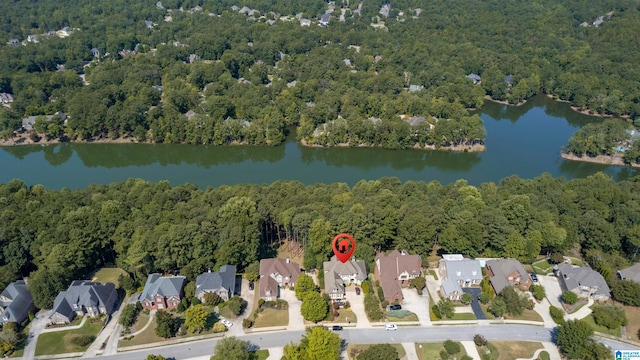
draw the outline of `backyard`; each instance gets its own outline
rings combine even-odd
[[[89,346],[103,327],[103,321],[86,321],[82,328],[78,329],[44,333],[39,336],[37,341],[35,356],[59,354],[64,353],[84,352]],[[86,336],[92,341],[84,345],[80,345],[82,342],[78,340],[74,340],[74,338],[80,338]]]
[[[625,312],[628,322],[626,329],[626,334],[629,339],[635,341],[639,341],[638,333],[640,330],[640,311],[638,311],[638,307],[630,306],[624,306]]]
[[[91,278],[92,281],[102,283],[110,282],[115,284],[118,289],[118,278],[121,274],[125,275],[127,274],[123,269],[119,268],[102,268],[96,272]]]
[[[553,268],[553,265],[549,263],[548,259],[543,259],[532,264],[532,268],[533,268],[536,274],[545,275],[552,272]]]

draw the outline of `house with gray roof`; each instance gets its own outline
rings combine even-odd
[[[9,284],[0,294],[0,325],[11,322],[14,322],[19,324],[27,318],[29,312],[35,312],[35,308],[32,297],[24,280],[19,280]]]
[[[439,270],[440,276],[443,280],[450,279],[457,283],[462,287],[467,287],[479,285],[482,280],[483,276],[481,269],[480,262],[476,260],[465,258],[460,254],[448,254],[443,256],[439,263]]]
[[[0,93],[0,103],[6,104],[10,103],[14,101],[14,97],[12,94],[8,93]]]
[[[629,280],[638,283],[640,283],[640,263],[637,263],[632,266],[622,270],[619,270],[618,273],[619,278],[623,280]]]
[[[461,289],[460,284],[452,279],[444,279],[442,283],[440,290],[441,296],[446,299],[456,301],[460,300],[461,295],[462,297],[463,292],[462,287]]]
[[[82,316],[87,315],[93,317],[103,314],[110,315],[114,310],[118,297],[114,283],[108,283],[102,284],[86,280],[77,280],[72,282],[68,289],[59,293],[54,302],[53,308],[49,319],[52,324],[65,324],[71,322],[75,316]]]
[[[422,85],[409,85],[409,92],[416,92],[420,91],[424,89],[424,86]]]
[[[467,75],[464,77],[471,79],[475,85],[481,82],[481,78],[478,74],[472,73]]]
[[[34,130],[34,125],[39,117],[43,117],[44,121],[46,122],[50,122],[54,117],[54,116],[59,118],[63,121],[67,119],[67,115],[61,112],[57,112],[53,115],[49,115],[31,116],[22,119],[22,129],[25,131],[29,131]]]
[[[331,14],[327,13],[325,13],[321,15],[320,19],[319,26],[328,26],[330,21]]]
[[[232,297],[235,291],[236,283],[236,267],[233,265],[222,265],[219,272],[213,272],[209,271],[200,275],[196,279],[196,285],[195,296],[202,302],[204,302],[204,297],[206,293],[217,293],[225,302]]]
[[[575,293],[580,297],[590,297],[596,300],[602,301],[610,298],[610,290],[605,280],[601,274],[594,270],[588,267],[574,267],[570,264],[559,264],[555,271],[557,277],[558,275],[560,285],[563,291],[570,291]]]
[[[530,275],[524,268],[520,262],[512,258],[506,259],[487,260],[485,268],[490,279],[490,282],[496,293],[499,295],[504,288],[517,285],[522,290],[527,291],[532,283]]]
[[[426,118],[424,117],[414,116],[407,119],[405,120],[409,125],[413,127],[417,126],[422,123],[426,121]]]
[[[161,274],[155,273],[149,275],[147,281],[139,299],[143,308],[148,309],[166,309],[177,308],[184,294],[183,290],[186,280],[185,276],[174,276],[162,277]]]
[[[20,41],[17,39],[9,39],[11,40],[7,41],[7,45],[14,46],[16,46],[20,45]]]
[[[367,277],[365,262],[362,260],[358,260],[352,259],[344,263],[338,261],[335,255],[328,261],[323,263],[325,292],[334,300],[341,300],[346,296],[345,289],[346,284],[353,284],[360,285]]]

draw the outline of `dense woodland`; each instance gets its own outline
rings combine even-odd
[[[28,275],[37,306],[50,306],[55,296],[74,279],[86,277],[92,270],[111,263],[129,271],[138,281],[154,271],[167,272],[178,271],[192,280],[200,273],[227,263],[236,264],[240,271],[261,258],[273,256],[282,239],[298,241],[305,248],[304,265],[307,270],[318,266],[330,256],[330,241],[336,233],[349,232],[358,240],[355,256],[365,260],[370,267],[377,252],[398,248],[427,257],[436,246],[445,253],[461,253],[471,257],[511,256],[528,263],[541,254],[572,251],[581,253],[592,266],[608,267],[611,274],[635,260],[640,246],[640,183],[637,178],[617,183],[603,174],[568,181],[545,174],[531,180],[512,177],[475,187],[461,180],[449,185],[432,182],[400,182],[396,177],[360,182],[351,188],[344,183],[305,185],[298,182],[276,182],[264,185],[240,185],[201,189],[189,184],[173,187],[167,182],[151,183],[135,179],[109,185],[93,185],[82,190],[49,190],[40,185],[28,186],[18,180],[0,186],[0,289],[11,281]]]
[[[560,3],[552,0],[529,2],[498,0],[483,1],[405,0],[391,1],[388,18],[378,13],[385,0],[338,2],[328,27],[317,26],[320,15],[330,7],[325,1],[201,0],[167,0],[157,7],[156,0],[99,2],[84,0],[19,0],[0,3],[0,91],[16,95],[11,107],[0,110],[0,134],[6,138],[19,128],[22,117],[63,112],[69,116],[66,128],[55,122],[37,127],[46,136],[79,139],[131,136],[141,141],[202,144],[241,143],[271,145],[282,143],[288,125],[299,124],[298,135],[311,144],[329,145],[342,144],[404,148],[419,145],[445,146],[483,143],[485,132],[479,119],[468,114],[467,109],[482,106],[485,96],[516,103],[540,91],[595,112],[636,118],[640,113],[640,69],[635,65],[640,57],[640,40],[636,31],[640,18],[639,4],[632,0],[598,1],[567,0]],[[425,117],[427,124],[411,127],[398,115]],[[73,32],[66,38],[42,35],[68,26]],[[233,5],[250,7],[261,12],[250,16],[231,10]],[[303,27],[293,14],[312,20],[311,26]],[[472,72],[481,76],[479,85],[464,76]],[[38,43],[26,42],[27,35],[39,35]],[[15,47],[4,43],[13,38],[24,43]],[[593,23],[603,15],[601,26],[580,26]],[[424,86],[422,90],[408,92],[410,85]],[[342,7],[346,10],[344,22],[338,20]],[[96,57],[89,52],[94,48],[100,52]],[[196,115],[184,116],[191,109]]]
[[[628,130],[628,124],[620,120],[608,119],[601,123],[594,123],[586,125],[574,133],[570,139],[566,147],[566,151],[578,156],[582,156],[595,157],[601,155],[611,156],[620,154],[626,164],[640,164],[640,135],[635,131],[633,137]]]

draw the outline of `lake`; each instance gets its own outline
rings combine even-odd
[[[640,174],[638,169],[564,160],[560,156],[560,151],[570,137],[581,125],[602,120],[573,112],[568,104],[556,102],[544,96],[536,96],[524,105],[515,107],[488,102],[479,112],[487,130],[486,151],[482,153],[461,153],[415,150],[392,150],[365,148],[305,148],[295,141],[294,134],[290,134],[285,144],[275,147],[182,145],[148,144],[80,144],[36,145],[4,147],[0,151],[0,182],[5,183],[18,177],[29,185],[42,184],[48,188],[83,188],[92,183],[106,184],[131,178],[140,178],[150,181],[168,180],[172,185],[191,183],[201,187],[250,183],[270,183],[276,180],[297,180],[306,184],[342,182],[352,185],[362,179],[375,179],[385,176],[396,176],[402,181],[412,180],[437,181],[447,184],[463,178],[473,185],[502,179],[514,174],[524,178],[533,178],[545,172],[568,179],[587,176],[601,171],[619,181]]]

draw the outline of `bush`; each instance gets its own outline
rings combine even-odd
[[[235,316],[242,314],[244,302],[242,298],[236,295],[237,296],[234,296],[225,303],[225,306],[229,308]]]
[[[467,293],[464,293],[461,297],[460,301],[464,304],[467,305],[468,305],[472,302],[473,298],[471,294]]]
[[[529,299],[527,303],[525,305],[525,309],[529,310],[533,310],[535,306],[535,301],[531,299]]]
[[[75,346],[83,347],[89,345],[94,341],[94,337],[86,335],[80,335],[82,336],[77,336],[72,338],[71,340],[72,344],[77,345]]]
[[[366,293],[364,300],[365,310],[368,316],[371,321],[380,321],[383,317],[383,313],[380,307],[380,303],[375,295],[370,293]]]
[[[491,301],[491,296],[488,294],[484,292],[482,292],[478,295],[478,299],[480,303],[485,304],[489,303],[490,299]]]
[[[461,350],[460,344],[451,340],[446,340],[443,345],[446,351],[449,355],[453,355],[459,353]]]
[[[243,321],[243,328],[251,328],[253,325],[253,321],[247,318],[246,317]]]
[[[447,360],[449,359],[449,355],[446,350],[441,350],[440,353],[440,358],[443,360]]]
[[[546,295],[546,293],[544,287],[541,285],[535,285],[535,284],[531,286],[529,290],[530,290],[535,299],[539,301],[543,299]]]
[[[213,327],[213,329],[212,329],[214,333],[218,333],[227,331],[227,329],[225,325],[220,322],[216,322]]]
[[[610,329],[619,329],[622,325],[626,325],[627,321],[624,309],[622,307],[610,306],[594,306],[592,315],[595,323],[599,325],[604,326]]]
[[[562,254],[557,252],[555,253],[554,253],[550,256],[549,261],[550,263],[555,264],[563,263],[564,262],[564,258]]]
[[[574,293],[570,291],[564,291],[562,294],[562,301],[567,304],[570,305],[571,305],[575,304],[578,300],[578,296]]]
[[[564,312],[560,309],[556,307],[552,306],[550,306],[550,315],[553,320],[556,324],[564,324],[565,320],[564,319]]]
[[[208,306],[215,306],[217,305],[223,301],[221,297],[216,293],[212,292],[206,292],[204,296],[204,304]]]
[[[424,277],[420,276],[410,280],[410,288],[414,288],[418,290],[419,290],[423,289],[426,285],[426,280]]]
[[[363,281],[361,285],[362,290],[363,294],[367,294],[370,293],[370,285],[368,281]]]
[[[485,346],[487,343],[488,342],[484,336],[480,334],[476,334],[474,337],[474,342],[476,345],[477,346]]]
[[[260,298],[258,302],[259,307],[261,307],[265,304],[265,300],[261,298]]]
[[[474,359],[470,356],[468,355],[464,355],[459,359],[462,360],[472,360]]]
[[[347,309],[351,308],[351,305],[349,301],[346,301],[344,305],[344,308]]]

